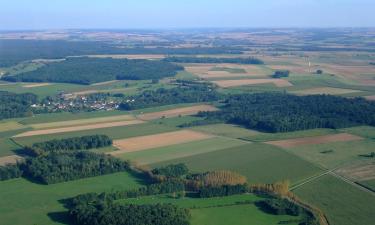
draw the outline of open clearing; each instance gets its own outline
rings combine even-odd
[[[0,157],[0,166],[3,166],[7,164],[14,164],[18,162],[18,161],[22,161],[23,159],[23,157],[16,155],[12,155],[8,156]]]
[[[27,88],[41,87],[51,85],[50,83],[36,83],[32,84],[27,84],[22,86],[22,87]]]
[[[110,154],[117,155],[129,152],[139,151],[141,150],[148,149],[178,144],[211,138],[214,136],[206,134],[189,130],[183,130],[179,131],[157,134],[153,135],[143,136],[114,141],[113,145],[121,150],[115,151]]]
[[[291,139],[276,141],[270,141],[265,143],[284,148],[289,148],[306,145],[321,144],[335,142],[343,142],[361,140],[364,138],[357,136],[345,133],[341,133],[343,134],[323,135],[325,136],[311,137],[301,138]]]
[[[215,107],[210,105],[197,105],[195,106],[179,108],[168,110],[158,112],[146,113],[138,115],[137,118],[143,120],[151,120],[163,118],[170,118],[174,117],[183,116],[194,115],[202,111],[214,111],[219,110]]]
[[[288,87],[293,86],[289,81],[281,79],[241,79],[239,80],[219,80],[211,81],[214,83],[219,86],[224,88],[231,87],[242,86],[247,85],[251,85],[264,84],[271,83],[278,87]]]
[[[375,179],[375,161],[373,160],[368,160],[364,161],[359,161],[355,162],[350,165],[340,168],[339,169],[334,172],[336,172],[341,175],[354,181],[363,181]]]
[[[33,124],[29,126],[35,129],[42,129],[59,127],[64,127],[80,125],[96,124],[100,123],[109,122],[122,121],[126,121],[134,119],[134,117],[130,115],[121,115],[117,116],[113,116],[94,118],[86,119],[72,120],[56,122],[46,123]]]
[[[337,95],[346,94],[362,92],[360,90],[346,89],[342,88],[324,87],[316,87],[318,88],[313,88],[295,91],[291,91],[291,93],[299,95],[309,95],[324,94]]]
[[[375,196],[361,190],[331,175],[326,175],[302,186],[294,191],[297,195],[309,203],[321,209],[327,215],[330,225],[371,225],[375,220]]]
[[[42,135],[60,133],[71,132],[75,131],[92,130],[102,128],[115,127],[131,125],[137,124],[144,123],[144,121],[138,120],[128,120],[130,121],[111,122],[107,123],[95,124],[79,126],[75,126],[69,127],[50,129],[40,130],[30,131],[14,136],[15,137],[26,137],[31,136]]]

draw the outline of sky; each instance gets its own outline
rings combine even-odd
[[[96,0],[0,0],[0,30],[47,29],[131,29],[135,28],[142,29],[177,28],[252,27],[375,27],[375,0],[97,0]]]

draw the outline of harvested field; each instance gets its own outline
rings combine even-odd
[[[214,83],[219,86],[224,88],[231,87],[241,86],[248,85],[264,84],[271,83],[278,87],[288,87],[293,86],[289,81],[281,79],[243,79],[239,80],[223,80],[211,81]]]
[[[90,86],[97,86],[111,84],[119,81],[117,80],[110,80],[112,81],[108,81],[96,83],[91,84]]]
[[[342,76],[342,77],[356,81],[363,85],[370,86],[375,86],[375,80],[373,79],[368,78],[368,75],[372,75],[375,74],[375,68],[371,66],[345,66],[341,65],[323,64],[322,66],[323,70],[336,75]]]
[[[252,65],[247,65],[227,64],[202,64],[204,65],[190,66],[185,67],[185,70],[191,73],[195,74],[199,77],[205,79],[216,78],[220,78],[241,77],[262,76],[269,75],[266,71],[256,66]],[[231,73],[230,71],[231,69],[235,70],[237,69],[245,71],[244,73]],[[215,68],[225,68],[228,70],[219,71],[221,70],[215,70]]]
[[[113,145],[121,150],[116,151],[109,153],[113,155],[118,155],[129,152],[133,152],[148,149],[184,143],[211,138],[214,136],[202,133],[189,130],[183,130],[171,132],[152,135],[136,137],[125,139],[119,140],[115,140]]]
[[[345,133],[340,133],[342,134],[336,134],[328,135],[313,137],[300,138],[283,140],[278,141],[274,141],[264,142],[268,144],[269,144],[283,148],[289,148],[306,145],[321,144],[335,142],[344,142],[349,141],[362,140],[363,138],[361,137]]]
[[[41,129],[61,127],[65,127],[81,125],[95,124],[107,122],[124,121],[128,121],[134,119],[134,117],[130,115],[118,115],[120,116],[115,116],[103,117],[86,119],[72,120],[55,122],[47,123],[32,124],[31,127],[35,129]]]
[[[50,83],[37,83],[33,84],[27,84],[22,86],[22,87],[27,88],[41,87],[51,85]]]
[[[215,107],[210,105],[199,105],[195,106],[179,108],[168,110],[157,112],[148,113],[142,114],[136,117],[142,120],[151,120],[163,118],[168,118],[177,117],[181,115],[182,116],[194,115],[201,111],[214,111],[219,110]]]
[[[10,155],[12,156],[8,156],[0,157],[0,166],[3,166],[9,164],[15,164],[19,161],[22,161],[24,158],[20,156],[16,155]]]
[[[343,94],[347,94],[361,92],[360,90],[346,89],[341,88],[325,87],[316,87],[318,88],[313,88],[295,91],[290,92],[299,95],[308,95],[323,94],[338,95]]]
[[[360,161],[353,163],[352,164],[341,168],[335,171],[335,172],[354,181],[363,181],[375,179],[375,161],[369,161],[365,160],[367,161]]]
[[[14,136],[15,137],[26,137],[30,136],[43,135],[59,133],[72,132],[76,131],[89,130],[97,129],[102,128],[106,128],[124,126],[137,124],[144,123],[144,121],[138,120],[131,120],[127,121],[123,121],[115,122],[103,123],[87,125],[80,126],[76,126],[60,128],[50,129],[40,130],[30,131]]]

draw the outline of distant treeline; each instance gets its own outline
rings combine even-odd
[[[225,102],[225,106],[220,111],[212,112],[203,112],[198,115],[205,117],[207,121],[214,120],[219,120],[230,123],[238,124],[251,129],[255,129],[268,132],[286,132],[318,128],[339,128],[362,125],[375,125],[375,102],[369,101],[362,98],[354,98],[352,99],[328,95],[297,96],[279,93],[260,93],[256,94],[246,94],[230,96]]]
[[[27,158],[25,163],[21,167],[24,172],[24,175],[31,179],[44,184],[50,184],[83,178],[96,176],[128,170],[129,166],[128,162],[106,155],[89,152],[79,151],[73,152],[64,152],[62,153],[52,152],[46,155],[42,155],[37,157],[33,157]]]
[[[184,103],[207,102],[219,100],[220,95],[212,86],[208,86],[204,84],[193,84],[188,86],[184,86],[182,85],[176,88],[168,89],[161,88],[161,89],[145,91],[138,95],[127,97],[120,105],[120,109],[125,110],[131,110],[150,107],[173,104]]]
[[[6,67],[13,66],[23,61],[38,59],[58,59],[70,56],[95,55],[104,54],[166,54],[170,55],[177,54],[193,54],[191,55],[200,54],[241,54],[242,52],[240,48],[226,47],[205,47],[183,48],[163,48],[165,47],[149,48],[138,47],[130,48],[125,48],[105,42],[95,41],[74,41],[52,40],[0,40],[0,67]]]
[[[224,63],[243,64],[263,64],[265,63],[261,60],[256,58],[251,57],[243,58],[238,57],[236,58],[225,58],[205,57],[168,57],[163,60],[164,61],[168,62],[183,63]]]
[[[112,145],[112,139],[105,135],[92,135],[88,136],[76,137],[64,139],[56,139],[44,142],[34,143],[30,149],[32,155],[38,155],[43,154],[43,152],[65,151],[68,150],[84,150],[104,147]]]
[[[0,91],[0,120],[3,119],[11,118],[28,116],[32,115],[31,109],[31,105],[37,102],[37,96],[33,94],[28,93],[24,94],[17,94],[9,92],[4,91]]]
[[[1,79],[12,82],[48,82],[67,83],[88,84],[113,80],[135,80],[158,79],[173,76],[177,74],[177,71],[183,70],[183,67],[167,62],[152,60],[132,60],[124,59],[102,58],[78,57],[72,57],[63,61],[50,63],[36,70],[11,76],[3,76]]]

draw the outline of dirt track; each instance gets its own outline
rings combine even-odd
[[[163,117],[166,118],[178,117],[179,115],[184,116],[190,115],[194,115],[201,111],[214,111],[219,110],[215,107],[210,105],[198,105],[196,106],[186,107],[168,110],[164,111],[149,113],[142,114],[138,116],[137,117],[142,120],[150,120],[159,119]]]
[[[137,151],[154,148],[184,143],[199,140],[207,139],[213,137],[212,135],[202,133],[189,130],[183,130],[179,131],[151,135],[143,136],[119,140],[115,140],[113,144],[116,147],[120,150],[109,153],[115,155],[123,154],[124,153]]]
[[[277,146],[283,148],[289,148],[306,145],[319,144],[335,142],[342,142],[349,141],[362,140],[363,138],[361,137],[345,133],[340,133],[342,134],[324,135],[325,136],[309,137],[303,138],[289,139],[277,141],[273,141],[265,142],[265,143]]]

